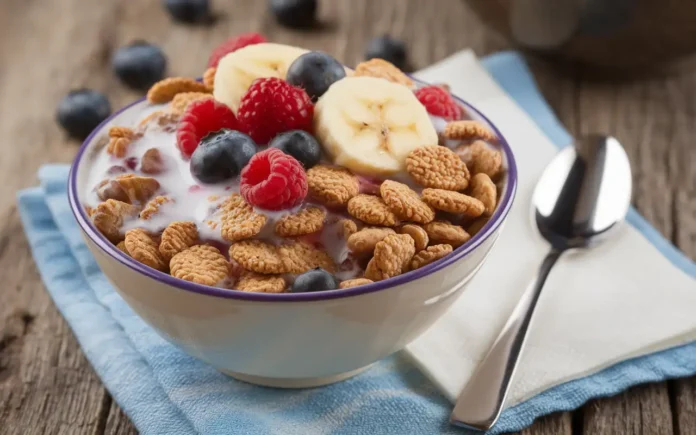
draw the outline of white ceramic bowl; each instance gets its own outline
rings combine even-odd
[[[69,180],[69,198],[72,209],[88,246],[103,271],[133,310],[166,339],[191,355],[236,378],[256,384],[281,387],[307,387],[327,384],[348,378],[377,361],[401,349],[431,326],[465,289],[467,283],[479,269],[497,239],[515,196],[517,171],[513,155],[506,141],[482,114],[465,102],[458,100],[472,116],[489,124],[497,133],[507,169],[507,174],[497,210],[482,230],[447,257],[419,269],[384,281],[349,289],[293,294],[250,293],[211,287],[181,280],[143,265],[124,254],[112,244],[93,226],[81,205],[81,200],[90,187],[87,183],[89,155],[102,150],[109,126],[118,125],[133,125],[147,103],[140,100],[112,115],[87,138],[74,159]]]

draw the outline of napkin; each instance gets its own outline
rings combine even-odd
[[[110,285],[85,246],[66,199],[67,166],[47,165],[39,171],[40,186],[18,192],[18,207],[29,244],[47,290],[70,325],[86,355],[111,394],[142,434],[277,434],[290,435],[335,434],[459,434],[463,431],[447,424],[453,398],[524,287],[526,276],[503,288],[495,283],[501,278],[500,268],[529,263],[529,272],[536,266],[531,254],[544,247],[528,235],[523,249],[507,239],[530,230],[517,213],[527,200],[524,193],[527,177],[547,160],[550,144],[565,145],[571,141],[540,97],[521,59],[512,52],[484,59],[483,65],[510,95],[505,95],[471,54],[465,51],[423,72],[422,78],[451,84],[456,92],[465,95],[497,123],[515,148],[522,179],[517,202],[496,248],[459,303],[420,339],[403,351],[377,363],[367,372],[338,384],[309,390],[281,390],[257,387],[229,378],[164,341],[133,312]],[[587,343],[564,336],[561,342],[583,351],[586,371],[561,370],[565,375],[549,377],[536,375],[564,368],[549,365],[560,360],[538,360],[533,355],[557,355],[560,345],[540,340],[539,330],[566,327],[567,319],[555,316],[554,294],[569,288],[555,280],[548,283],[513,396],[513,406],[505,410],[493,433],[521,429],[542,414],[578,406],[592,397],[614,393],[633,384],[696,373],[696,345],[689,344],[625,361],[602,370],[611,360],[592,368]],[[665,264],[659,272],[655,264],[643,265],[642,252],[625,259],[661,275],[662,302],[677,311],[689,304],[688,295],[695,292],[696,267],[632,212],[632,232],[641,231],[636,248],[655,257],[652,261]],[[687,326],[672,321],[673,329],[660,327],[663,335],[650,334],[653,351],[689,339],[687,332],[677,341],[674,331]],[[597,336],[578,330],[588,341],[609,341],[613,333],[596,323],[592,327]],[[657,308],[650,305],[648,312],[634,311],[633,301],[625,300],[621,311],[637,317],[655,315]],[[645,339],[634,353],[614,354],[614,359],[649,352]],[[426,358],[424,349],[431,349],[452,361]],[[602,295],[594,308],[614,300]],[[642,295],[642,282],[630,298]],[[463,350],[453,357],[447,346]],[[579,274],[598,274],[581,269],[572,266]],[[453,361],[463,364],[445,372]],[[596,312],[577,314],[594,319]],[[612,276],[623,287],[628,281]],[[558,272],[571,266],[558,263]],[[670,291],[685,285],[689,291]],[[473,317],[459,324],[461,315]],[[520,108],[530,113],[538,126]],[[657,249],[665,256],[650,254]],[[586,301],[576,309],[588,307]]]

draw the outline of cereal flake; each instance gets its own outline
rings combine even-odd
[[[317,165],[307,171],[307,179],[309,195],[321,203],[328,206],[342,206],[348,203],[348,201],[359,193],[360,185],[358,178],[345,168],[334,167],[322,165]]]
[[[483,203],[479,199],[454,191],[439,189],[427,188],[422,191],[422,197],[424,201],[435,209],[451,213],[462,214],[467,217],[478,217],[483,213],[485,208]]]
[[[406,157],[406,167],[407,171],[420,186],[450,190],[464,190],[468,185],[470,175],[466,166],[462,160],[452,151],[448,148],[443,146],[434,145],[415,149]]]
[[[165,271],[167,270],[167,263],[158,250],[158,244],[145,230],[138,228],[127,231],[125,235],[125,246],[128,253],[132,258],[154,269]]]
[[[385,226],[396,226],[398,222],[396,215],[392,212],[384,201],[380,197],[364,194],[358,194],[349,201],[347,209],[349,214],[355,218],[370,225]]]
[[[147,99],[150,103],[157,104],[165,103],[171,101],[175,95],[186,92],[195,92],[210,93],[211,91],[206,85],[191,78],[179,77],[172,77],[170,78],[166,78],[154,84],[149,90],[147,94]]]
[[[423,224],[430,222],[435,218],[435,213],[431,207],[420,199],[417,193],[410,189],[407,185],[391,180],[385,180],[380,187],[380,194],[383,200],[391,211],[395,213],[398,218],[405,221],[410,221]]]
[[[352,253],[360,255],[363,254],[372,254],[378,242],[384,240],[389,234],[396,234],[393,229],[384,227],[374,227],[372,228],[365,228],[351,235],[347,240],[347,247]]]
[[[171,275],[177,278],[196,283],[210,286],[214,286],[227,278],[229,271],[229,263],[216,247],[208,245],[196,245],[174,255],[170,262]]]
[[[393,234],[388,236],[376,245],[373,258],[369,262],[365,272],[365,277],[374,281],[379,281],[396,276],[406,271],[411,260],[415,252],[414,240],[407,234]]]
[[[451,245],[447,244],[439,244],[437,245],[430,246],[425,249],[418,252],[414,255],[410,263],[410,270],[415,270],[440,259],[451,253],[453,249]]]
[[[424,228],[427,233],[431,243],[440,244],[449,244],[456,248],[470,239],[470,235],[461,227],[445,221],[435,221],[425,225]]]
[[[198,240],[198,231],[195,223],[186,221],[176,221],[170,223],[164,230],[161,236],[161,241],[159,247],[159,251],[164,259],[168,261],[176,254],[196,244]]]
[[[276,222],[274,230],[276,234],[282,237],[291,237],[309,234],[316,232],[322,229],[326,215],[325,211],[318,207],[308,207],[294,214],[288,215],[283,217]]]

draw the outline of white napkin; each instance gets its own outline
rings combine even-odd
[[[522,359],[514,380],[507,404],[514,405],[558,384],[592,374],[625,359],[646,354],[696,340],[696,280],[671,264],[635,227],[627,224],[615,238],[597,249],[562,257],[551,273],[541,298]],[[503,231],[486,262],[455,305],[423,335],[407,347],[406,352],[451,401],[455,401],[465,383],[494,340],[548,250],[548,246],[536,233],[530,220],[530,202],[535,183],[544,168],[559,150],[523,110],[496,84],[471,51],[464,51],[417,73],[417,77],[429,82],[444,82],[450,84],[452,92],[479,108],[501,131],[513,148],[519,169],[519,186],[517,196]]]

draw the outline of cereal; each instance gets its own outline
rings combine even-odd
[[[470,239],[470,235],[460,226],[450,224],[449,222],[441,221],[435,221],[425,225],[424,228],[427,233],[431,243],[438,244],[449,244],[456,248]]]
[[[351,235],[347,240],[347,247],[352,253],[360,255],[363,254],[372,254],[375,248],[376,244],[391,234],[396,234],[394,230],[390,228],[379,227],[377,228],[365,228]]]
[[[156,148],[149,148],[144,154],[141,160],[141,171],[144,173],[154,175],[161,173],[164,167],[164,165],[160,151]]]
[[[138,208],[132,205],[116,200],[110,199],[99,204],[93,211],[91,215],[91,220],[100,232],[113,243],[117,243],[123,239],[120,230],[125,218],[137,216]]]
[[[497,190],[496,186],[489,177],[489,176],[484,173],[478,173],[472,178],[470,188],[471,195],[482,203],[485,208],[485,216],[491,216],[495,209],[497,201]]]
[[[158,213],[161,206],[166,203],[173,202],[173,200],[166,196],[157,196],[148,202],[140,213],[140,218],[146,220],[150,219],[154,215]]]
[[[170,104],[170,108],[171,112],[180,115],[184,113],[187,107],[191,102],[206,98],[212,98],[212,94],[203,92],[183,92],[175,95],[172,100]]]
[[[282,276],[274,275],[265,275],[248,271],[243,271],[235,286],[237,290],[248,292],[269,293],[281,293],[286,289],[287,285],[284,278]]]
[[[221,209],[222,237],[228,241],[233,242],[250,238],[258,234],[264,226],[267,220],[266,216],[255,212],[251,206],[245,202],[241,195],[234,193],[221,205]]]
[[[171,101],[176,94],[187,92],[198,92],[209,93],[210,89],[206,85],[191,78],[177,77],[173,77],[164,79],[154,84],[149,90],[147,94],[147,99],[150,103],[157,104],[165,103]]]
[[[426,248],[429,243],[429,239],[426,231],[420,226],[412,224],[406,224],[399,228],[399,233],[404,234],[408,234],[414,239],[416,251],[420,251]]]
[[[308,207],[295,214],[288,215],[283,217],[276,222],[274,230],[276,234],[282,237],[291,237],[309,234],[316,232],[322,229],[326,213],[323,209],[316,207]]]
[[[109,137],[114,138],[121,138],[123,137],[132,139],[136,137],[136,133],[132,128],[126,127],[114,126],[109,129]]]
[[[470,145],[460,145],[455,151],[460,158],[464,161],[471,170],[472,174],[484,173],[493,179],[502,171],[502,154],[500,151],[493,149],[483,141],[476,141]]]
[[[151,113],[141,120],[139,124],[140,129],[147,128],[149,124],[156,124],[164,130],[172,132],[175,131],[176,124],[179,122],[180,114],[167,111],[159,110]]]
[[[130,203],[130,199],[123,188],[122,189],[121,184],[114,180],[108,179],[103,181],[96,187],[97,196],[103,201],[110,199],[112,199],[123,202]]]
[[[434,145],[415,149],[406,157],[406,164],[407,172],[413,177],[416,182],[425,187],[427,187],[450,190],[464,190],[468,185],[470,175],[466,166],[458,156],[448,148],[442,146]]]
[[[489,220],[489,218],[485,217],[483,217],[476,220],[468,226],[467,231],[471,236],[473,236],[478,233]]]
[[[391,63],[385,60],[377,58],[373,58],[357,65],[354,72],[354,76],[365,76],[381,78],[385,79],[389,81],[411,87],[413,86],[413,81],[397,67]]]
[[[135,140],[141,137],[141,134],[136,132],[128,127],[120,127],[116,126],[109,129],[109,140],[106,151],[113,156],[120,158],[125,157],[129,145]]]
[[[344,218],[339,221],[339,223],[344,240],[347,240],[350,236],[358,231],[358,227],[355,221],[351,219]]]
[[[196,283],[211,286],[215,286],[228,277],[229,269],[229,264],[223,255],[215,247],[208,245],[195,245],[173,256],[170,262],[170,267],[171,275],[177,278]]]
[[[332,259],[327,253],[304,242],[299,241],[278,246],[279,255],[284,266],[284,270],[288,273],[297,274],[303,273],[309,270],[319,267],[331,273],[335,273],[336,267]]]
[[[484,211],[484,205],[479,199],[456,192],[447,190],[427,188],[422,191],[422,197],[425,202],[434,208],[445,212],[462,214],[467,217],[479,217]]]
[[[118,249],[127,255],[130,255],[126,247],[125,242],[126,241],[120,241],[116,246]]]
[[[481,139],[487,141],[492,141],[496,140],[496,134],[489,128],[480,121],[472,120],[463,120],[459,121],[454,121],[447,123],[444,130],[444,134],[448,139],[459,140],[468,140]]]
[[[451,245],[447,244],[439,244],[437,245],[430,246],[423,250],[417,252],[413,257],[410,263],[410,270],[415,270],[440,259],[451,253],[453,249]]]
[[[431,221],[435,218],[435,213],[431,207],[420,199],[417,193],[410,189],[407,185],[391,180],[385,180],[380,187],[380,193],[382,198],[392,212],[393,211],[399,219],[423,224]]]
[[[358,195],[360,187],[358,178],[346,169],[321,165],[317,165],[307,171],[307,181],[310,196],[325,205],[330,206],[342,206],[347,204],[350,199]]]
[[[279,250],[276,246],[268,244],[259,240],[246,240],[234,243],[230,246],[229,253],[230,258],[236,262],[245,269],[264,274],[276,274],[287,273],[279,254]]]
[[[157,242],[144,230],[139,228],[127,231],[125,235],[125,246],[128,253],[132,258],[154,269],[165,271],[167,270],[167,263],[158,250]]]
[[[359,194],[351,199],[348,203],[347,211],[350,215],[370,225],[387,226],[395,226],[398,222],[396,215],[392,212],[381,198],[375,196],[363,194]]]
[[[198,231],[195,223],[186,221],[176,221],[170,223],[161,235],[161,241],[159,247],[159,251],[163,258],[168,261],[176,254],[196,244],[198,240]]]
[[[206,70],[203,75],[203,81],[204,85],[210,89],[214,89],[214,85],[215,75],[217,71],[217,67],[211,67]]]
[[[375,282],[371,280],[366,278],[354,278],[356,279],[351,279],[343,281],[339,284],[339,288],[342,289],[351,288],[369,284]]]
[[[373,258],[369,262],[365,272],[365,277],[374,281],[378,281],[390,278],[405,272],[415,252],[414,240],[408,234],[393,234],[388,236],[376,245]]]
[[[131,204],[142,204],[148,201],[159,188],[160,186],[158,181],[152,177],[140,176],[132,174],[126,174],[116,177],[115,179],[129,198]]]

